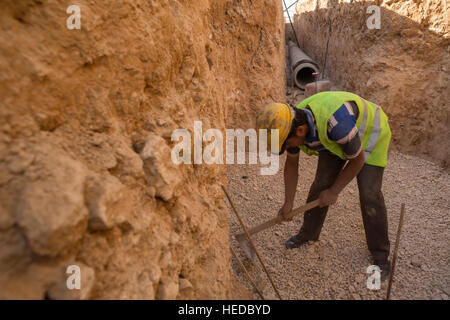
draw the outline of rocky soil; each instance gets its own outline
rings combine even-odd
[[[430,161],[393,151],[389,155],[389,162],[384,174],[383,192],[388,210],[389,232],[392,256],[399,219],[401,203],[406,203],[406,212],[391,295],[391,299],[450,299],[450,202],[448,198],[450,191],[450,177],[445,170]],[[388,281],[383,282],[379,291],[367,290],[366,283],[368,276],[365,271],[372,261],[367,248],[360,210],[356,179],[345,188],[336,204],[330,207],[319,241],[293,250],[286,250],[283,242],[299,231],[304,216],[297,216],[294,220],[271,228],[253,236],[256,244],[284,300],[286,299],[384,299]],[[280,171],[274,176],[260,176],[258,166],[236,165],[228,167],[228,188],[234,202],[247,226],[254,226],[276,215],[284,200],[284,188],[282,172],[285,160],[283,155],[280,160]],[[300,156],[299,177],[295,207],[304,204],[315,173],[317,157]],[[230,237],[231,245],[236,248],[263,289],[266,297],[276,299],[275,294],[261,267],[250,263],[234,238]],[[233,213],[230,225],[231,235],[242,231]],[[251,290],[250,285],[234,261],[234,267],[242,282]]]
[[[161,1],[127,0],[77,1],[81,11],[81,30],[69,30],[66,26],[68,1],[19,1],[8,0],[0,2],[0,299],[153,299],[198,298],[209,299],[246,297],[237,286],[230,265],[228,215],[219,185],[225,181],[225,165],[172,165],[171,156],[171,131],[182,127],[192,132],[194,120],[202,120],[204,129],[247,125],[258,107],[284,97],[284,25],[281,2],[240,0],[228,1]],[[82,290],[69,292],[65,287],[67,266],[74,264],[81,268]]]

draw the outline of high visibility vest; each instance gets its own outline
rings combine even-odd
[[[365,163],[376,166],[383,167],[387,166],[387,156],[391,135],[391,131],[388,122],[388,118],[381,108],[375,104],[362,98],[355,94],[347,92],[330,91],[332,92],[321,92],[311,96],[300,103],[296,108],[303,109],[309,106],[315,118],[319,139],[323,146],[328,150],[342,159],[346,159],[344,154],[338,143],[328,138],[328,121],[339,107],[348,101],[353,101],[358,105],[359,113],[356,124],[359,131],[359,136],[361,140],[365,158]],[[317,155],[319,153],[303,145],[298,147],[308,155]]]

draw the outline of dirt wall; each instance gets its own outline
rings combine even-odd
[[[354,92],[380,105],[388,114],[393,135],[393,147],[403,152],[420,155],[448,168],[450,156],[450,110],[449,106],[450,92],[449,88],[450,70],[449,8],[444,0],[398,0],[372,1],[304,0],[298,4],[295,19],[295,26],[299,41],[304,50],[322,66],[324,59],[330,18],[332,22],[332,29],[325,75],[343,90]],[[369,29],[366,22],[373,17],[374,11],[366,12],[370,5],[377,5],[380,9],[381,24],[379,29]]]
[[[219,184],[225,181],[225,166],[191,165],[175,166],[170,159],[171,133],[176,128],[192,129],[194,120],[203,120],[203,129],[253,125],[253,115],[262,104],[279,100],[284,97],[284,26],[281,4],[275,1],[225,0],[162,1],[126,0],[78,1],[81,11],[81,30],[66,28],[68,1],[7,1],[0,2],[0,298],[62,299],[67,298],[112,299],[239,298],[239,291],[234,284],[229,247],[228,213]],[[66,268],[74,264],[81,269],[81,290],[66,290]]]

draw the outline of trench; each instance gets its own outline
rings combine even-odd
[[[372,290],[367,287],[368,269],[372,262],[367,246],[359,201],[358,188],[355,178],[340,195],[337,203],[330,207],[319,240],[291,250],[284,248],[284,242],[299,231],[303,221],[303,215],[296,216],[293,221],[274,226],[252,237],[283,299],[322,299],[381,300],[385,298],[388,281],[382,282],[379,290]],[[389,152],[389,164],[384,173],[383,193],[388,210],[389,236],[391,243],[391,259],[398,225],[401,203],[407,203],[407,222],[403,228],[391,299],[449,299],[449,286],[448,277],[450,270],[446,262],[449,255],[446,244],[450,240],[448,230],[448,202],[445,198],[450,189],[449,178],[446,169],[431,161],[419,156],[405,154],[395,149]],[[274,176],[260,176],[258,166],[246,165],[229,166],[227,174],[228,184],[232,199],[246,226],[250,228],[276,216],[284,201],[283,169],[286,155],[280,157],[280,168]],[[306,58],[298,52],[294,57],[289,53],[295,46],[290,43],[286,47],[286,101],[295,106],[305,98],[304,85],[314,81],[313,72],[323,72],[315,61],[302,52]],[[236,218],[231,213],[230,230],[230,243],[238,252],[240,257],[266,299],[278,299],[256,258],[253,263],[232,235],[243,232]],[[317,168],[317,158],[307,156],[302,153],[300,157],[299,178],[294,208],[304,205]],[[239,280],[258,298],[250,283],[234,260],[233,267]],[[330,90],[342,90],[346,87],[332,81]],[[427,242],[423,244],[423,236],[417,237],[419,233],[426,234]],[[311,61],[300,63],[303,58]],[[333,64],[329,69],[338,69]],[[293,36],[286,34],[286,40]],[[433,212],[434,216],[430,217],[429,212]]]
[[[177,129],[191,130],[194,121],[201,120],[206,128],[252,128],[257,110],[267,103],[283,100],[295,106],[304,98],[314,73],[321,72],[330,16],[334,20],[329,59],[330,90],[354,91],[379,103],[392,118],[393,146],[382,187],[388,210],[390,240],[394,239],[401,203],[406,203],[406,215],[392,295],[393,299],[449,299],[449,180],[447,169],[450,149],[448,134],[449,69],[448,31],[442,9],[444,0],[419,1],[405,0],[399,9],[394,1],[382,1],[383,30],[366,30],[366,7],[372,1],[304,0],[293,20],[301,46],[290,59],[289,34],[283,34],[282,2],[242,0],[191,1],[86,1],[80,7],[81,29],[69,29],[71,18],[64,3],[53,1],[0,1],[0,71],[2,78],[0,118],[0,299],[228,299],[257,298],[228,250],[233,245],[267,299],[276,297],[260,266],[249,262],[232,235],[242,232],[234,216],[226,210],[220,184],[228,181],[228,190],[247,227],[275,217],[284,200],[283,171],[285,156],[280,157],[280,167],[275,175],[262,176],[257,165],[173,164],[171,134]],[[377,291],[368,290],[366,285],[369,256],[360,212],[357,184],[353,180],[329,211],[319,241],[295,250],[286,250],[283,243],[299,230],[303,216],[261,232],[253,237],[283,299],[382,299],[387,284]],[[295,207],[304,204],[317,166],[317,158],[301,155]],[[85,276],[81,290],[67,290],[67,265],[77,265]]]

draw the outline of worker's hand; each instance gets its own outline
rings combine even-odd
[[[319,207],[325,207],[333,204],[336,203],[336,202],[338,198],[338,194],[334,192],[330,189],[325,189],[327,190],[322,191],[319,196]]]
[[[294,204],[285,203],[280,210],[279,209],[278,215],[282,216],[284,221],[290,221],[294,218],[287,218],[287,214],[292,211],[293,205]]]

